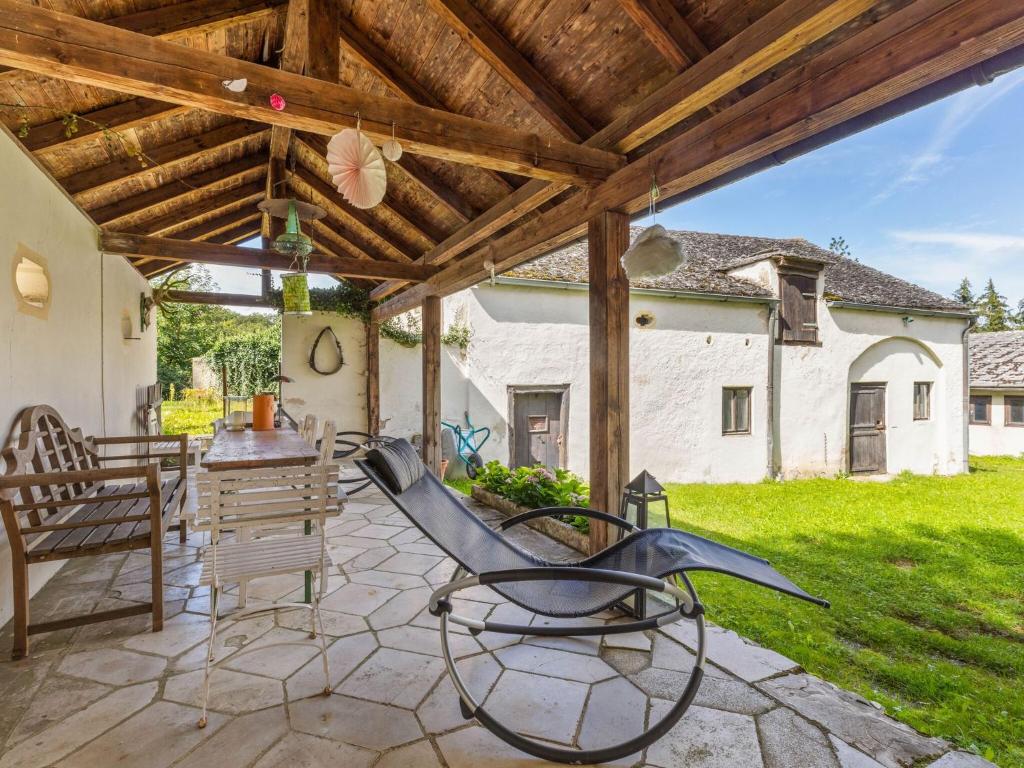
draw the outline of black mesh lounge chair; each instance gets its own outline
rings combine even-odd
[[[464,506],[421,462],[414,448],[403,439],[373,449],[355,463],[424,534],[459,564],[450,582],[433,592],[428,610],[440,619],[443,656],[466,718],[475,718],[499,738],[527,753],[546,760],[574,764],[609,762],[642,750],[670,730],[688,709],[701,683],[705,658],[704,608],[685,572],[706,570],[726,574],[827,607],[827,602],[809,595],[772,568],[767,561],[698,536],[673,529],[639,529],[617,517],[593,510],[550,508],[534,510],[508,519],[495,531]],[[561,749],[525,737],[498,722],[471,695],[456,668],[449,645],[448,622],[467,627],[473,635],[485,631],[520,635],[573,636],[616,634],[652,629],[683,619],[695,622],[698,640],[694,669],[681,696],[664,718],[639,735],[612,746],[590,750]],[[649,618],[619,624],[535,627],[482,621],[455,614],[449,598],[457,591],[484,584],[514,603],[534,613],[557,618],[589,617],[618,603],[639,588],[666,594],[675,600],[675,606]],[[500,532],[535,517],[568,513],[581,514],[625,529],[629,534],[601,552],[571,564],[550,563],[504,537]]]

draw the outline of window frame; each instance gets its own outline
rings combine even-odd
[[[969,424],[976,425],[991,425],[992,407],[992,395],[969,395]],[[985,405],[985,421],[975,420],[975,401],[984,401]]]
[[[912,410],[913,408],[913,421],[930,421],[932,418],[931,406],[933,383],[932,381],[915,381],[913,387]],[[924,395],[924,402],[923,415],[919,414],[918,407],[917,398],[919,387],[923,387]]]
[[[739,436],[752,434],[752,386],[723,386],[722,391],[721,423],[722,436]],[[741,391],[746,393],[746,429],[742,430],[734,429],[737,422],[736,393]],[[726,418],[728,412],[734,428],[728,430]]]
[[[1024,395],[1004,395],[1003,401],[1004,411],[1004,426],[1015,428],[1024,428],[1024,418],[1020,421],[1011,421],[1011,413],[1012,405],[1010,401],[1019,401],[1020,406],[1024,408]]]

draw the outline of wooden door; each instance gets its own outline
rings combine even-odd
[[[562,428],[563,391],[513,391],[513,436],[512,467],[542,465],[552,468],[562,467],[564,454],[562,449],[564,440]]]
[[[885,384],[852,384],[850,400],[850,473],[881,474],[887,472],[886,454]]]

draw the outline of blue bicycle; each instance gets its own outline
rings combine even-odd
[[[442,427],[452,430],[455,438],[457,457],[466,465],[466,474],[471,479],[475,479],[479,470],[483,467],[484,462],[479,452],[490,436],[491,430],[486,427],[473,428],[468,411],[464,413],[467,425],[465,429],[460,425],[442,421]],[[478,441],[478,435],[483,436]]]

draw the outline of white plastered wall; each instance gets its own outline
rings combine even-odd
[[[123,258],[99,254],[95,226],[30,157],[23,153],[10,133],[0,131],[0,269],[0,425],[5,439],[22,407],[43,403],[54,406],[72,427],[81,427],[87,435],[124,435],[136,433],[136,386],[152,384],[156,379],[156,347],[155,324],[143,333],[139,324],[139,296],[149,286]],[[44,312],[28,308],[17,296],[12,275],[23,254],[39,260],[49,272],[50,300]],[[0,625],[11,616],[11,570],[6,533],[0,534]],[[30,586],[34,595],[61,563],[31,566]]]
[[[1004,397],[1008,395],[1015,396],[1024,396],[1024,389],[1014,390],[996,390],[971,388],[971,395],[984,395],[991,396],[991,425],[970,424],[969,431],[970,453],[976,455],[1017,455],[1024,454],[1024,427],[1005,425]]]

